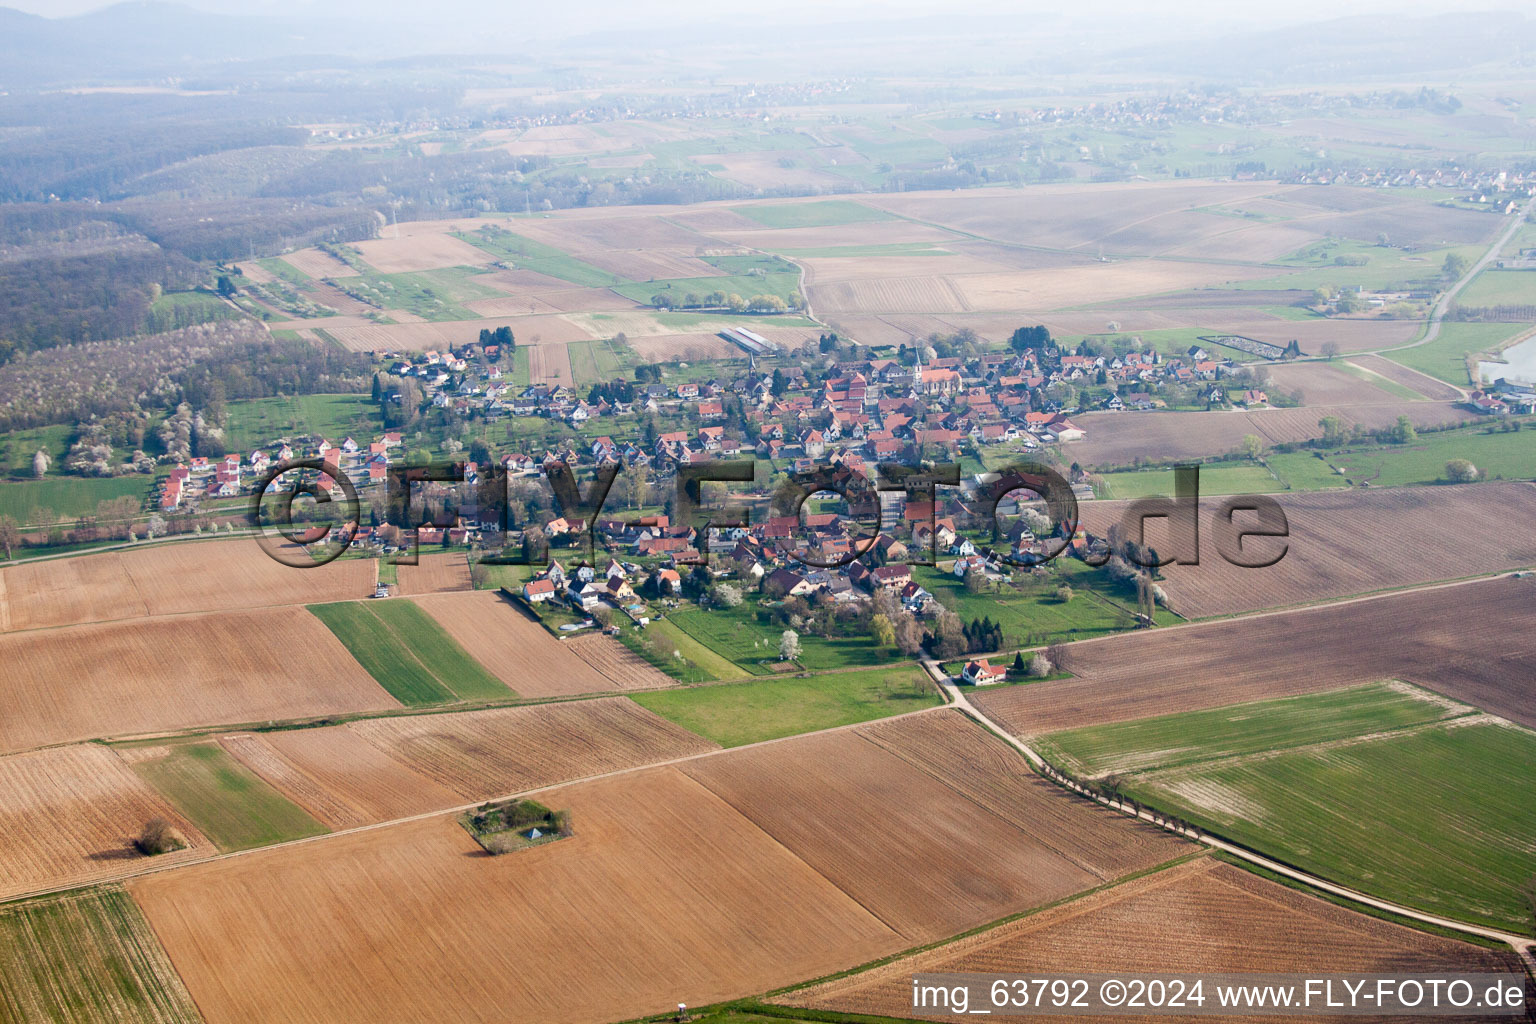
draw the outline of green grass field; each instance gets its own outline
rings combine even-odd
[[[203,323],[237,318],[240,314],[215,295],[205,292],[190,291],[165,293],[150,306],[146,322],[146,329],[151,332],[162,332]]]
[[[617,275],[583,262],[551,246],[540,243],[493,225],[487,225],[472,232],[460,232],[455,236],[487,252],[499,260],[510,262],[518,269],[525,269],[570,282],[583,287],[609,287],[623,281]]]
[[[203,1020],[171,962],[137,905],[119,886],[95,888],[0,906],[0,1022],[22,1024],[111,1021],[121,1024],[191,1024]]]
[[[1276,453],[1265,456],[1265,460],[1270,469],[1293,490],[1302,491],[1334,489],[1348,486],[1345,478],[1332,470],[1326,460],[1317,458],[1311,451]]]
[[[668,295],[680,306],[691,293],[699,299],[715,291],[739,295],[746,300],[758,295],[776,295],[788,301],[799,291],[799,270],[792,264],[775,256],[747,255],[714,257],[709,261],[727,272],[722,276],[660,280],[617,285],[613,290],[637,302],[649,304],[654,295]]]
[[[1466,387],[1471,383],[1467,365],[1467,355],[1500,349],[1504,342],[1528,330],[1529,326],[1497,323],[1442,322],[1440,333],[1434,342],[1410,348],[1394,350],[1386,355],[1391,360],[1459,387]]]
[[[929,567],[913,567],[913,577],[940,601],[966,621],[988,617],[1001,624],[1007,648],[1086,638],[1131,628],[1134,621],[1134,595],[1116,593],[1103,570],[1096,570],[1065,554],[1051,562],[1058,572],[1038,581],[1021,572],[1014,573],[1021,586],[1005,585],[995,592],[968,593],[962,580],[945,570]],[[1066,604],[1055,599],[1055,590],[1064,581],[1074,588],[1074,598]],[[1156,622],[1166,624],[1178,621],[1172,614],[1159,609]]]
[[[1345,470],[1345,478],[1356,482],[1367,481],[1373,486],[1401,486],[1442,482],[1445,478],[1445,465],[1450,459],[1464,458],[1476,465],[1487,478],[1536,479],[1536,420],[1524,419],[1520,431],[1489,430],[1481,425],[1458,430],[1424,434],[1411,444],[1378,446],[1324,453],[1328,462]]]
[[[567,344],[566,348],[572,368],[573,378],[578,385],[630,376],[632,369],[639,361],[634,351],[627,346],[612,339],[597,339]]]
[[[728,747],[868,721],[941,703],[940,698],[920,666],[903,662],[883,668],[805,677],[760,678],[749,682],[708,685],[635,694],[633,699],[659,715]]]
[[[665,620],[701,644],[753,675],[771,674],[778,663],[778,650],[784,627],[768,622],[768,613],[749,600],[736,609],[694,609],[674,612]],[[801,654],[797,661],[808,671],[823,671],[881,664],[892,656],[892,649],[879,647],[872,638],[859,636],[825,638],[811,635],[802,630],[800,634]]]
[[[1183,714],[1176,714],[1053,733],[1037,742],[1037,749],[1052,761],[1086,776],[1167,768],[1345,739],[1369,732],[1381,732],[1474,714],[1474,708],[1430,698],[1423,691],[1397,684],[1379,682],[1316,694],[1248,703]]]
[[[1200,475],[1200,490],[1202,494],[1217,495],[1267,493],[1284,489],[1284,483],[1262,465],[1250,463],[1202,465]],[[1100,475],[1100,497],[1125,499],[1149,496],[1172,496],[1174,489],[1174,471],[1170,469],[1116,472]]]
[[[312,434],[337,441],[350,434],[361,443],[366,435],[370,440],[383,428],[376,405],[365,394],[304,394],[229,402],[227,435],[232,446],[238,441],[253,445],[285,435]]]
[[[1466,307],[1517,306],[1536,306],[1536,271],[1516,270],[1484,269],[1456,298],[1456,303]]]
[[[33,474],[33,457],[38,450],[43,450],[50,461],[50,472],[55,472],[66,457],[73,428],[68,425],[55,425],[8,432],[0,435],[0,468],[9,476],[31,479]]]
[[[471,656],[433,619],[417,605],[407,600],[382,600],[369,602],[364,606],[386,624],[397,638],[460,699],[468,701],[506,699],[512,695],[508,687]]]
[[[56,513],[55,518],[73,519],[94,511],[99,502],[123,497],[146,498],[154,479],[148,475],[133,474],[108,478],[50,477],[40,480],[0,481],[0,515],[8,516],[25,525],[36,509],[44,508]]]
[[[309,606],[309,610],[322,621],[384,689],[405,705],[419,706],[460,700],[510,698],[512,692],[467,654],[437,623],[409,601],[394,599],[383,601],[358,601]]]
[[[339,279],[337,285],[355,297],[386,310],[404,310],[430,321],[455,321],[476,319],[479,315],[462,304],[473,300],[501,297],[505,294],[478,284],[472,278],[478,273],[471,268],[446,268],[419,272],[388,274],[370,273]]]
[[[133,770],[163,795],[223,852],[249,849],[327,832],[324,826],[229,755],[216,741],[205,739],[172,743],[166,756],[132,763]]]
[[[695,638],[668,618],[651,622],[647,629],[663,636],[672,644],[674,650],[694,667],[694,671],[672,672],[689,681],[696,681],[688,677],[697,672],[697,681],[742,679],[750,676],[749,672]]]
[[[301,287],[308,284],[312,279],[308,274],[300,270],[287,261],[279,257],[271,257],[257,260],[258,265],[276,277],[295,287]]]
[[[752,220],[772,228],[824,227],[895,219],[892,214],[852,200],[827,200],[816,202],[732,207],[734,211]]]
[[[349,434],[362,444],[376,439],[382,431],[382,423],[377,406],[366,395],[344,394],[315,394],[290,397],[255,399],[228,403],[227,442],[230,450],[244,454],[255,447],[267,444],[280,437],[313,434],[323,436],[337,444]]]
[[[1243,290],[1279,288],[1309,290],[1319,287],[1338,289],[1361,287],[1371,291],[1438,289],[1445,285],[1440,273],[1446,256],[1457,252],[1471,264],[1481,256],[1486,247],[1472,246],[1455,246],[1415,253],[1407,257],[1399,250],[1354,242],[1316,243],[1282,261],[1295,268],[1291,272],[1274,277],[1235,282],[1225,287]],[[1332,261],[1339,256],[1365,258],[1367,262],[1361,266],[1338,265]]]
[[[1049,747],[1088,764],[1123,767],[1125,792],[1270,856],[1362,891],[1448,917],[1532,933],[1532,922],[1516,888],[1532,876],[1536,828],[1536,734],[1409,687],[1369,686],[1046,736]],[[1408,695],[1423,707],[1396,699]]]

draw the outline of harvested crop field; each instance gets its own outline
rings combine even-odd
[[[1395,424],[1398,415],[1407,415],[1418,429],[1467,422],[1476,418],[1475,413],[1448,402],[1396,402],[1365,406],[1345,407],[1327,406],[1235,412],[1216,411],[1210,412],[1092,413],[1076,417],[1075,422],[1087,432],[1087,437],[1064,447],[1064,454],[1088,467],[1128,467],[1139,457],[1153,462],[1193,459],[1230,453],[1238,449],[1245,434],[1256,434],[1267,444],[1307,441],[1323,435],[1318,423],[1324,416],[1337,416],[1347,428],[1358,423],[1363,429],[1381,429]]]
[[[713,236],[767,251],[797,253],[919,243],[940,243],[948,250],[949,243],[966,241],[963,236],[936,226],[903,219],[876,220],[848,224],[781,228],[769,228],[729,210],[712,209],[672,218],[677,221],[695,226]]]
[[[1360,355],[1349,360],[1369,371],[1420,393],[1433,400],[1440,401],[1458,401],[1462,392],[1444,382],[1377,355]]]
[[[717,749],[717,745],[663,719],[622,697],[443,714],[366,719],[345,726],[405,765],[455,793],[465,802],[520,792],[595,775]]]
[[[593,336],[558,314],[509,318],[499,317],[497,323],[489,324],[481,320],[449,321],[326,328],[328,333],[349,350],[359,352],[390,351],[420,351],[461,346],[475,339],[482,327],[507,325],[511,327],[520,345],[559,344],[589,339]]]
[[[972,700],[1015,735],[1027,735],[1319,691],[1391,678],[1411,682],[1536,729],[1536,685],[1528,668],[1536,653],[1529,625],[1536,613],[1536,580],[1506,577],[1243,619],[1198,624],[1074,644],[1065,648],[1064,666],[1075,678],[979,694]]]
[[[609,691],[617,688],[614,680],[575,654],[567,641],[556,639],[517,605],[494,591],[478,591],[468,594],[425,595],[415,602],[441,625],[472,656],[520,696],[540,698]]]
[[[465,307],[483,317],[496,317],[519,316],[555,313],[563,311],[558,307],[544,300],[542,296],[534,294],[519,295],[477,300],[465,303]]]
[[[529,361],[530,378],[533,383],[570,386],[575,384],[569,353],[565,346],[552,344],[531,348]]]
[[[851,258],[840,256],[807,258],[800,260],[807,270],[807,285],[814,298],[818,288],[845,282],[920,277],[990,274],[1005,272],[1007,268],[986,260],[941,249],[927,249],[916,252],[901,250]]]
[[[1392,403],[1401,399],[1372,383],[1364,374],[1354,373],[1332,363],[1306,362],[1302,363],[1280,363],[1265,367],[1270,380],[1268,387],[1297,393],[1305,406],[1354,406],[1364,404]],[[1460,396],[1452,394],[1449,399],[1454,400]]]
[[[566,642],[571,653],[589,665],[610,681],[616,690],[640,690],[674,686],[676,680],[662,672],[615,638],[600,634],[591,634],[574,638]]]
[[[116,753],[100,745],[84,744],[0,757],[0,897],[6,898],[55,886],[83,884],[148,864],[171,864],[213,854],[213,845],[135,774]],[[146,822],[163,817],[181,831],[190,846],[151,859],[138,853],[131,844]]]
[[[547,1022],[556,998],[560,1021],[596,1024],[754,993],[868,961],[907,944],[866,910],[700,785],[672,768],[565,787],[544,799],[571,813],[575,836],[500,857],[487,857],[457,822],[440,817],[148,877],[130,887],[210,1024],[264,1020],[329,1022],[338,1020]]]
[[[539,292],[538,298],[553,309],[563,312],[618,312],[640,309],[640,304],[610,289],[597,287],[585,288],[571,288],[568,283],[562,282],[565,287],[560,290]]]
[[[21,750],[48,744],[210,725],[287,719],[399,707],[319,621],[302,608],[271,609],[130,620],[0,636],[0,663],[7,665],[0,687],[0,751]]]
[[[472,587],[467,556],[463,551],[432,554],[423,553],[418,555],[418,565],[401,564],[397,568],[399,593],[403,596],[411,596],[454,591],[469,591]]]
[[[404,765],[343,725],[255,734],[248,733],[224,735],[219,741],[235,758],[312,815],[333,829],[351,828],[457,806],[464,801],[458,795]]]
[[[1425,973],[1435,971],[1520,972],[1514,953],[1488,950],[1359,915],[1206,857],[1173,867],[912,956],[783,996],[774,1001],[826,1010],[911,1018],[913,973],[1079,974],[1086,972],[1145,975],[1198,972],[1294,972]],[[1146,1020],[1134,1016],[1104,1020]],[[1202,1019],[1164,1016],[1165,1020]]]
[[[744,351],[716,334],[708,333],[688,333],[627,338],[629,347],[645,362],[660,362],[683,358],[692,361],[707,359],[725,359],[745,357]]]
[[[1146,260],[1132,260],[1078,267],[1059,268],[961,276],[953,279],[965,300],[967,309],[986,310],[1048,310],[1202,285],[1214,285],[1261,276],[1260,268],[1247,266]]]
[[[987,812],[942,781],[867,737],[862,727],[747,748],[683,765],[682,770],[708,787],[899,933],[907,944],[929,942],[1098,884],[1098,876],[1053,849],[1047,838]],[[886,742],[901,750],[901,735],[886,734]]]
[[[1202,502],[1202,556],[1198,565],[1165,565],[1161,570],[1171,609],[1190,619],[1292,605],[1536,565],[1536,487],[1526,483],[1495,481],[1471,487],[1360,489],[1275,495],[1287,518],[1290,534],[1285,541],[1257,538],[1245,542],[1256,553],[1287,551],[1278,563],[1265,568],[1234,567],[1215,551],[1211,521],[1221,505],[1218,498]],[[1088,502],[1080,506],[1087,529],[1100,535],[1128,509],[1126,502]],[[1146,531],[1150,544],[1165,551],[1166,521],[1150,520]],[[1454,541],[1446,537],[1446,523],[1456,523]]]
[[[1199,212],[1198,207],[1252,200],[1287,187],[1270,184],[1184,182],[1149,184],[1038,185],[1027,189],[995,189],[982,196],[933,193],[870,196],[867,204],[905,216],[995,240],[1062,249],[1104,246],[1105,251],[1151,256],[1230,231],[1234,226],[1231,218]],[[1258,260],[1280,255],[1254,243]],[[1283,246],[1295,248],[1288,239]]]
[[[16,565],[0,570],[0,630],[21,630],[129,618],[358,598],[373,592],[377,564],[366,559],[340,559],[318,568],[296,569],[273,560],[251,539],[206,542],[177,542],[153,547]]]
[[[721,269],[690,254],[686,255],[678,251],[632,250],[595,250],[581,254],[583,261],[628,281],[641,281],[726,276]]]
[[[930,774],[1005,821],[1022,830],[1101,880],[1106,881],[1162,863],[1187,851],[1187,845],[1161,830],[1076,797],[1037,775],[1018,753],[958,710],[949,710],[931,714],[903,717],[861,727],[856,731],[915,767]]]
[[[389,274],[462,266],[477,266],[489,262],[488,253],[448,233],[420,233],[400,238],[387,237],[353,243],[362,253],[367,263],[382,273]]]
[[[952,280],[944,277],[912,277],[899,279],[856,280],[809,287],[811,302],[820,314],[834,316],[876,312],[905,311],[927,313],[959,313],[971,308]]]
[[[43,898],[0,908],[0,1023],[23,1024],[40,1021],[81,1022],[112,1021],[118,1024],[196,1024],[203,1020],[142,913],[121,888],[111,887]]]
[[[594,215],[573,215],[566,213],[552,218],[518,221],[518,232],[569,254],[579,256],[586,253],[608,253],[635,250],[665,250],[692,255],[700,245],[709,245],[709,239],[675,224],[652,208],[633,207],[622,212],[613,209],[593,210]],[[669,213],[672,208],[661,208]]]
[[[359,272],[344,262],[318,249],[305,249],[286,254],[281,258],[296,269],[314,278],[334,278],[358,276]]]
[[[1283,346],[1296,339],[1304,354],[1320,355],[1324,344],[1331,342],[1344,354],[1363,352],[1406,344],[1414,338],[1423,326],[1423,320],[1372,318],[1351,319],[1323,318],[1304,320],[1290,320],[1278,318],[1257,318],[1245,324],[1239,333]]]

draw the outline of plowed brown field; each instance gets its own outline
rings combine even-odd
[[[158,546],[12,566],[0,571],[5,581],[0,590],[5,605],[0,627],[17,630],[168,614],[326,602],[367,596],[373,590],[377,567],[371,559],[341,559],[317,568],[296,569],[269,558],[252,539],[202,542],[176,542]]]
[[[477,660],[522,697],[548,697],[615,690],[616,682],[573,653],[567,641],[557,640],[516,605],[492,590],[465,594],[425,596],[416,602]]]
[[[463,802],[504,795],[715,749],[717,745],[665,720],[621,697],[552,704],[490,709],[463,713],[368,719],[345,726],[402,763],[459,795]]]
[[[1236,452],[1246,434],[1256,434],[1268,444],[1303,441],[1322,436],[1318,422],[1325,416],[1337,416],[1346,427],[1357,424],[1366,429],[1380,429],[1394,424],[1398,416],[1405,415],[1419,428],[1466,422],[1476,418],[1472,412],[1449,402],[1395,402],[1355,407],[1320,407],[1261,410],[1253,412],[1125,413],[1092,413],[1073,418],[1087,433],[1087,438],[1065,445],[1063,455],[1092,468],[1130,466],[1139,456],[1151,461],[1192,459]]]
[[[353,243],[361,252],[366,262],[384,274],[391,274],[460,266],[478,266],[491,262],[491,256],[486,252],[445,232],[417,234],[399,238],[387,237]]]
[[[213,845],[140,779],[112,750],[100,745],[88,744],[0,757],[0,897],[9,897],[53,886],[83,884],[150,861],[132,848],[131,842],[149,819],[160,817],[172,822],[190,842],[188,849],[154,857],[155,865],[170,864],[214,854]]]
[[[282,256],[283,260],[302,272],[314,278],[334,278],[358,276],[359,272],[344,262],[318,249],[304,249]]]
[[[1308,406],[1331,405],[1353,406],[1363,404],[1391,403],[1399,400],[1395,396],[1376,386],[1363,376],[1352,373],[1336,364],[1315,362],[1276,364],[1265,368],[1271,381],[1270,387],[1298,393],[1303,404]],[[1452,393],[1451,400],[1459,397]]]
[[[1017,752],[957,710],[905,717],[861,727],[857,731],[917,768],[927,772],[987,810],[1034,837],[1062,857],[1104,881],[1158,864],[1187,852],[1187,846],[1160,829],[1130,821],[1127,817],[1074,797],[1035,774]]]
[[[684,764],[682,768],[858,901],[911,944],[932,941],[1098,884],[1097,876],[1058,854],[1041,838],[983,810],[943,782],[851,729],[755,747]]]
[[[55,743],[227,723],[239,723],[399,707],[320,622],[302,608],[271,609],[142,619],[0,635],[0,751],[13,751]]]
[[[742,350],[715,334],[701,333],[688,333],[628,338],[629,347],[643,360],[659,362],[680,359],[695,361],[702,359],[729,359],[744,354]]]
[[[593,634],[568,640],[569,650],[612,682],[613,686],[620,690],[652,689],[676,685],[676,680],[662,672],[613,637]]]
[[[1275,496],[1287,516],[1290,532],[1284,557],[1272,567],[1236,568],[1217,553],[1209,521],[1222,499],[1206,498],[1202,503],[1200,564],[1162,567],[1170,607],[1186,617],[1197,618],[1304,603],[1536,565],[1536,487],[1522,482],[1493,482],[1463,487],[1329,491]],[[1125,513],[1129,502],[1088,502],[1081,506],[1083,523],[1100,536]],[[1166,522],[1151,519],[1146,534],[1153,547],[1165,552]],[[1257,538],[1246,542],[1255,552],[1278,551],[1280,542]],[[1455,523],[1454,539],[1446,537],[1447,523]]]
[[[409,768],[343,725],[313,729],[289,730],[264,734],[231,734],[219,739],[230,753],[280,791],[335,830],[455,807],[464,802],[458,795]]]
[[[442,592],[467,591],[472,588],[468,560],[463,551],[433,554],[420,553],[417,565],[401,565],[397,567],[399,593],[404,596],[422,595]]]
[[[596,1024],[754,993],[865,962],[908,944],[833,885],[701,786],[672,768],[566,787],[546,799],[572,813],[574,837],[500,857],[487,857],[455,821],[437,818],[145,877],[130,886],[209,1024],[263,1020],[318,1022],[357,1020]]]
[[[575,383],[568,351],[564,345],[542,345],[530,349],[530,378],[533,383],[570,386]]]
[[[1519,973],[1520,965],[1513,953],[1488,950],[1359,915],[1203,857],[937,948],[794,993],[774,1001],[832,1011],[911,1017],[913,973],[1077,974],[1090,972],[1122,974],[1335,972],[1400,973],[1443,971]],[[1103,1017],[1099,1020],[1145,1021],[1145,1016]],[[1168,1015],[1161,1020],[1207,1020],[1211,1018]],[[1223,1020],[1274,1018],[1222,1016]]]
[[[1444,401],[1458,401],[1462,392],[1448,384],[1400,364],[1390,359],[1375,355],[1362,355],[1349,360],[1361,367],[1420,393],[1433,400]]]
[[[1507,577],[1314,608],[1128,635],[1067,646],[1064,664],[1077,678],[977,694],[974,702],[1016,735],[1033,735],[1061,729],[1208,708],[1322,690],[1390,678],[1404,679],[1536,729],[1536,681],[1528,668],[1536,656],[1536,642],[1529,625],[1536,613],[1536,579]]]
[[[459,346],[473,340],[482,327],[507,325],[511,327],[519,345],[560,344],[591,338],[590,334],[558,314],[520,317],[502,317],[497,324],[488,324],[481,320],[427,322],[326,328],[327,332],[350,351],[364,352],[383,351],[419,351]]]

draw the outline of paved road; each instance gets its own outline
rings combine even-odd
[[[1209,835],[1194,837],[1166,825],[1159,825],[1164,828],[1314,888],[1368,906],[1422,922],[1501,942],[1510,946],[1522,957],[1532,974],[1536,976],[1536,942],[1525,937],[1441,917],[1379,899],[1267,858]],[[1047,764],[1040,754],[988,717],[967,699],[964,693],[941,668],[936,661],[927,658],[922,664],[955,706],[1017,749],[1038,769]],[[1097,797],[1078,789],[1079,793],[1115,810],[1157,824],[1149,811],[1136,812],[1115,802]]]
[[[1442,296],[1432,310],[1424,337],[1399,349],[1413,348],[1433,342],[1438,336],[1443,319],[1457,295],[1491,262],[1525,222],[1536,203],[1536,198],[1531,198],[1518,213],[1510,217],[1510,223],[1478,261],[1453,285]]]

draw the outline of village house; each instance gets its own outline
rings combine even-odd
[[[985,659],[967,661],[962,671],[961,678],[965,683],[976,686],[997,684],[1006,680],[1007,672],[1006,668],[992,665]]]

